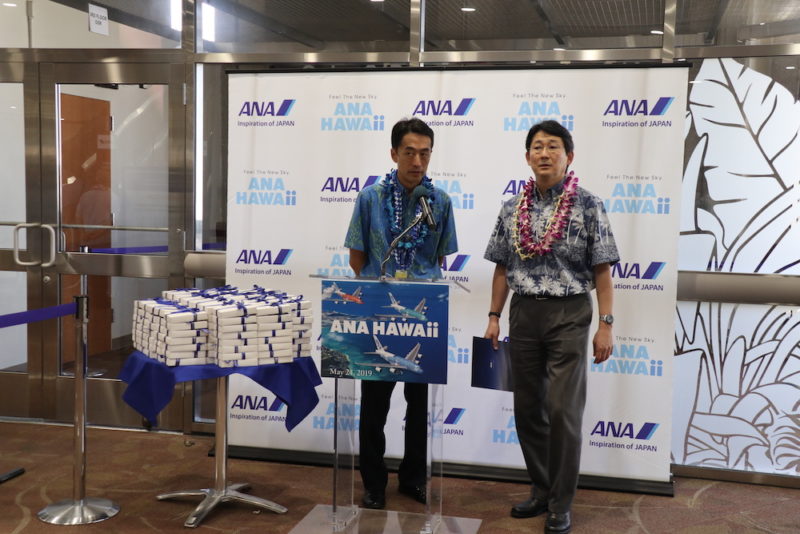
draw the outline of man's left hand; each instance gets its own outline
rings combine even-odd
[[[593,347],[594,363],[597,364],[606,361],[611,355],[613,344],[613,334],[611,325],[602,324],[598,329],[593,339]]]

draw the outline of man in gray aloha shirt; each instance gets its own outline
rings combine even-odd
[[[574,145],[570,132],[556,121],[545,121],[532,127],[527,135],[525,157],[535,176],[520,194],[503,204],[484,256],[495,264],[488,327],[485,335],[496,347],[500,332],[499,319],[510,289],[514,292],[510,305],[509,332],[516,426],[526,466],[532,482],[531,498],[511,508],[512,517],[532,517],[548,512],[544,532],[554,534],[565,534],[571,530],[570,508],[576,492],[580,463],[582,419],[586,397],[586,356],[592,313],[591,289],[596,289],[600,321],[593,339],[593,352],[595,364],[610,358],[613,341],[612,327],[613,287],[610,265],[620,260],[602,200],[577,185],[577,178],[566,170],[574,158]]]

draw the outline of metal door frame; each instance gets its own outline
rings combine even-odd
[[[57,119],[56,110],[57,86],[65,84],[152,84],[167,85],[169,105],[168,128],[169,150],[168,173],[168,252],[166,256],[57,252],[55,265],[41,270],[39,285],[44,306],[59,305],[60,294],[58,280],[60,274],[89,274],[93,275],[167,279],[170,287],[183,285],[183,261],[186,236],[193,233],[185,224],[191,224],[192,190],[190,167],[186,165],[186,128],[185,63],[150,62],[135,61],[122,62],[98,62],[56,61],[38,63],[38,107],[40,111],[41,173],[41,221],[58,229],[60,221],[60,207],[58,197]],[[46,321],[41,332],[41,394],[37,413],[47,420],[70,420],[72,412],[73,379],[60,375],[58,321]],[[89,419],[100,424],[119,426],[137,426],[141,420],[130,410],[120,410],[125,384],[113,379],[91,379],[87,381],[88,398],[107,399],[107,403],[92,403],[104,409],[89,407]],[[178,400],[172,402],[161,414],[159,425],[162,429],[181,430],[184,426],[184,404],[177,394]]]

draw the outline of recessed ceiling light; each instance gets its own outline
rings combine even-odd
[[[566,50],[563,48],[557,47],[552,49],[555,51],[562,51]]]
[[[380,3],[378,2],[382,2],[385,0],[371,0],[371,2]]]
[[[463,7],[462,6],[461,11],[466,12],[475,12],[476,10],[476,8],[472,7]]]
[[[650,30],[650,33],[656,35],[663,35],[664,32],[662,30],[658,30],[654,29],[655,30]]]
[[[790,65],[788,66],[786,66],[785,69],[790,70],[795,70],[796,68],[796,66]]]
[[[15,3],[7,2],[3,2],[2,5],[6,7],[17,7],[17,4]]]

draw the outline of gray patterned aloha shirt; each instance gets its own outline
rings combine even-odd
[[[509,288],[520,295],[560,297],[590,292],[595,286],[593,267],[603,263],[616,263],[620,259],[606,212],[601,200],[585,189],[578,186],[569,222],[565,229],[566,235],[555,243],[550,253],[523,261],[514,249],[512,238],[512,228],[514,221],[514,212],[521,193],[504,203],[502,207],[484,255],[485,259],[506,266]],[[532,208],[533,234],[535,241],[541,239],[547,222],[552,215],[559,195],[563,190],[563,180],[545,192],[544,199],[535,188],[535,198]]]

